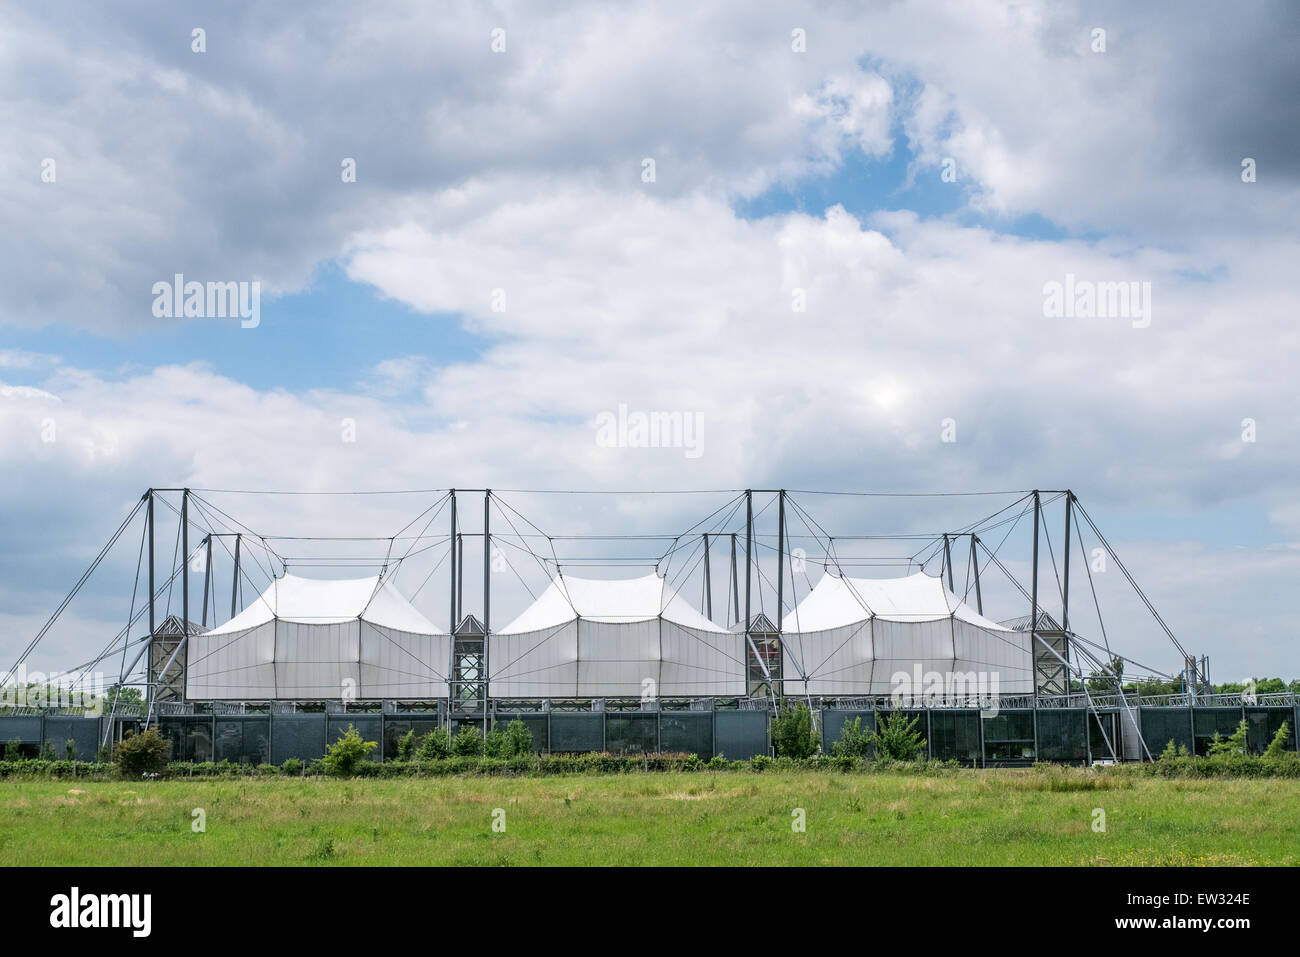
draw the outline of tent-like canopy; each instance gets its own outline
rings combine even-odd
[[[186,697],[199,700],[321,699],[440,698],[449,694],[445,674],[450,654],[450,637],[431,623],[383,576],[342,580],[309,579],[287,574],[275,580],[249,606],[225,624],[189,638]]]
[[[843,695],[888,695],[899,691],[898,674],[908,676],[908,694],[927,694],[926,687],[915,687],[918,664],[923,682],[937,674],[956,695],[1030,693],[1033,689],[1033,666],[1029,634],[1012,630],[980,615],[945,587],[941,579],[919,572],[899,579],[867,579],[836,576],[828,572],[784,620],[783,627],[786,654],[785,685],[786,694]]]
[[[745,694],[744,638],[713,623],[673,591],[663,578],[655,574],[624,580],[583,579],[560,574],[518,618],[489,637],[489,694],[495,697],[585,697],[642,696],[647,690],[656,697]]]

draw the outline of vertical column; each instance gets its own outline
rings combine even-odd
[[[784,613],[783,615],[785,529],[785,490],[781,489],[778,493],[778,549],[777,598],[775,627],[777,638],[778,653],[781,657],[781,687],[775,687],[776,682],[774,681],[773,693],[778,697],[783,696],[783,681],[784,677],[783,660],[783,637],[782,628]]]
[[[708,532],[702,535],[704,551],[703,555],[704,569],[705,603],[705,616],[711,620],[713,616],[712,603],[712,590],[710,560],[710,546]]]
[[[457,545],[457,508],[456,493],[453,488],[449,491],[450,505],[450,531],[449,540],[450,562],[449,613],[449,630],[454,636],[458,623],[457,592],[457,568],[458,564]]]
[[[490,489],[485,489],[484,494],[483,561],[483,640],[482,663],[483,723],[485,736],[488,731],[489,654],[490,616],[490,580],[491,570],[490,503],[491,493]]]
[[[978,537],[972,533],[971,538],[971,559],[975,590],[977,602],[977,612],[981,615],[983,614],[982,599],[977,549]]]
[[[730,536],[730,576],[733,595],[732,607],[735,618],[738,622],[740,614],[739,586],[737,556],[737,535],[733,532]]]
[[[1040,523],[1040,496],[1038,490],[1033,490],[1033,511],[1034,515],[1031,580],[1031,600],[1030,623],[1031,657],[1033,672],[1033,684],[1034,708],[1038,707],[1039,687],[1039,656],[1037,636],[1038,606],[1039,527]]]
[[[154,491],[151,487],[148,492],[147,518],[149,531],[148,540],[149,622],[151,640],[156,630],[155,611],[155,562],[154,558],[155,546]]]
[[[212,586],[211,560],[212,556],[212,537],[210,533],[205,538],[205,554],[204,585],[201,622],[203,629],[207,628],[209,593]]]
[[[950,537],[948,533],[943,533],[944,565],[946,569],[948,584],[948,588],[950,592],[955,592],[953,581],[953,572],[950,545]]]
[[[242,533],[236,532],[236,543],[234,553],[234,569],[232,577],[231,608],[231,618],[234,618],[237,613],[237,601],[240,573]]]

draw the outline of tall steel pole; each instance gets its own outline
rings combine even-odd
[[[778,558],[777,581],[777,604],[776,609],[777,619],[774,623],[779,637],[781,632],[783,612],[784,575],[785,523],[785,492],[782,488],[778,493]]]
[[[977,612],[983,615],[982,598],[979,573],[979,566],[977,550],[978,537],[972,533],[971,538],[971,558],[973,569],[974,584],[977,602]]]
[[[449,493],[450,501],[450,530],[449,545],[451,562],[450,566],[449,607],[449,630],[453,637],[458,625],[457,590],[457,565],[458,561],[457,550],[457,505],[455,489],[451,489]]]
[[[746,573],[745,594],[745,609],[744,628],[747,639],[749,638],[751,623],[751,588],[752,576],[751,572],[752,560],[753,525],[752,490],[746,490],[746,507],[747,511],[745,541],[745,569]]]
[[[730,581],[732,593],[732,604],[735,620],[739,621],[740,613],[739,586],[737,556],[737,535],[733,532],[730,536]]]
[[[943,538],[944,560],[948,581],[948,588],[950,592],[955,592],[953,581],[953,573],[950,546],[950,537],[948,533],[944,533]]]
[[[183,621],[182,626],[183,636],[188,636],[189,620],[189,580],[188,521],[188,503],[189,491],[186,487],[182,493],[181,523],[182,527],[182,589]]]
[[[712,620],[713,613],[712,608],[712,591],[710,561],[709,536],[708,533],[703,533],[704,559],[705,606],[706,617]]]
[[[1062,628],[1066,638],[1067,661],[1069,644],[1069,605],[1070,583],[1070,551],[1072,516],[1072,506],[1073,496],[1071,491],[1067,490],[1065,509],[1064,555],[1062,607]]]
[[[491,562],[490,521],[489,509],[491,493],[490,489],[485,489],[484,494],[483,561],[483,585],[484,589],[483,608],[483,633],[482,666],[483,712],[484,734],[488,734],[489,652],[490,616],[490,584]]]
[[[242,533],[236,532],[236,543],[234,553],[234,570],[232,578],[231,609],[231,618],[235,617],[237,613],[237,599],[241,570],[240,566],[241,558],[241,553]]]
[[[1039,553],[1040,495],[1038,490],[1033,490],[1034,519],[1032,557],[1030,635],[1031,633],[1031,660],[1033,664],[1034,699],[1037,708],[1039,689],[1037,629],[1038,613],[1038,575]]]
[[[206,631],[207,625],[209,591],[211,587],[211,577],[212,538],[210,534],[205,537],[205,556],[204,585],[202,609],[202,626]]]
[[[156,632],[155,609],[155,562],[154,555],[155,547],[154,490],[150,488],[148,494],[147,516],[149,529],[148,548],[149,613],[150,641]]]

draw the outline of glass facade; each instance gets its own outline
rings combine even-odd
[[[1035,716],[1033,711],[1003,711],[994,716],[983,718],[984,748],[984,760],[986,765],[997,764],[1023,764],[1035,761]]]
[[[659,717],[660,725],[660,749],[665,752],[694,754],[707,761],[713,754],[713,714],[709,712],[682,712],[680,713],[661,713]]]
[[[930,716],[930,740],[931,754],[935,760],[953,760],[972,765],[978,764],[981,758],[980,735],[980,713],[974,710],[933,710]]]
[[[1040,709],[1037,715],[1038,727],[1038,759],[1043,761],[1076,762],[1081,763],[1087,761],[1089,746],[1087,720],[1090,712],[1080,709],[1070,709],[1054,710]]]
[[[1195,753],[1202,756],[1208,753],[1209,747],[1216,732],[1223,738],[1231,736],[1237,729],[1243,718],[1242,708],[1194,708]]]
[[[215,761],[227,760],[233,763],[257,765],[270,762],[270,731],[271,719],[269,715],[251,715],[247,716],[220,716],[215,718],[213,744]]]
[[[568,752],[601,751],[604,747],[604,715],[599,713],[572,713],[552,712],[550,716],[550,748],[552,752]]]

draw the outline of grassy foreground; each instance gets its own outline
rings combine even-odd
[[[1095,865],[1300,864],[1300,780],[1174,780],[1058,769],[1049,771],[959,771],[932,773],[712,772],[526,778],[438,778],[395,780],[277,779],[218,779],[150,782],[0,781],[0,865],[703,865],[932,865]],[[191,825],[195,808],[204,809],[206,832],[194,833]],[[804,809],[806,832],[794,832],[792,811]],[[504,810],[505,833],[492,831],[494,810]],[[1097,808],[1105,811],[1105,833],[1092,829]]]

